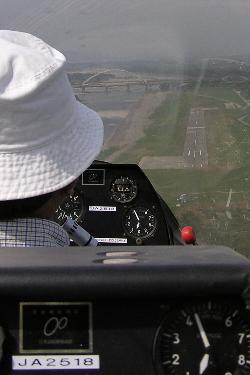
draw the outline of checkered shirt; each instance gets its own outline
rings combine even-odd
[[[12,220],[0,221],[0,247],[30,247],[37,246],[54,247],[69,246],[70,243],[68,235],[63,229],[60,225],[51,221],[43,219],[33,218],[21,218]]]

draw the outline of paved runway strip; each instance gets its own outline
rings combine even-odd
[[[192,108],[190,112],[186,134],[186,137],[184,147],[183,157],[190,167],[201,168],[208,166],[208,156],[206,142],[206,131],[204,115],[204,111],[200,109],[194,109]]]

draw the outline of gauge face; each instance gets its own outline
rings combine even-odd
[[[60,224],[62,224],[68,216],[72,219],[74,220],[78,220],[82,215],[83,211],[83,201],[79,193],[75,192],[73,194],[66,198],[56,211],[55,216],[55,221],[56,221]]]
[[[149,208],[141,207],[131,207],[126,213],[124,217],[124,229],[128,235],[137,238],[146,238],[150,236],[155,232],[157,225],[157,221],[155,216]]]
[[[120,203],[126,203],[130,202],[136,197],[137,193],[137,186],[136,182],[132,179],[128,177],[124,177],[120,177],[115,179],[111,185],[111,190],[110,188],[111,193],[111,197],[116,201]]]
[[[250,369],[250,322],[244,309],[241,305],[223,302],[208,302],[191,305],[173,311],[167,315],[158,331],[155,343],[154,354],[155,363],[158,374],[187,375],[241,375],[249,373]]]

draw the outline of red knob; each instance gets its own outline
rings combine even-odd
[[[189,226],[186,226],[181,229],[181,236],[183,240],[186,244],[193,244],[193,246],[196,242],[196,235],[194,231],[193,227]]]

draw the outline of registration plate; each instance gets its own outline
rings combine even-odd
[[[15,370],[60,370],[67,369],[76,370],[78,369],[83,370],[96,369],[100,369],[100,362],[99,355],[37,355],[16,355],[12,357],[12,369]]]

